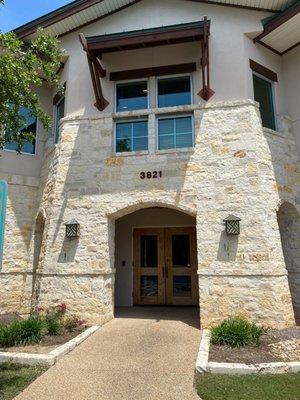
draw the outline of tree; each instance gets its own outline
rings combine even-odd
[[[24,126],[26,126],[26,118],[20,114],[20,110],[24,107],[30,110],[31,116],[37,117],[47,131],[51,125],[51,118],[45,111],[35,91],[36,88],[46,84],[50,87],[57,87],[61,92],[63,89],[59,82],[59,78],[57,72],[61,64],[61,60],[63,53],[58,40],[40,29],[37,33],[36,37],[29,43],[25,43],[17,38],[15,34],[11,32],[7,33],[0,33],[0,149],[3,149],[4,145],[9,142],[14,141],[18,144],[17,151],[20,152],[25,140],[34,141],[34,132],[24,131]],[[3,4],[3,0],[0,0],[0,4]]]

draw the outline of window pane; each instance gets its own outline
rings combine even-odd
[[[142,121],[140,122],[136,122],[132,123],[133,129],[133,136],[136,137],[144,137],[148,136],[148,122],[146,121]]]
[[[156,276],[141,276],[141,296],[146,297],[150,297],[157,296],[158,294],[158,277]]]
[[[144,268],[157,268],[158,260],[158,246],[157,242],[158,240],[157,236],[153,235],[143,235],[140,240],[141,240],[140,244],[141,260],[141,267]]]
[[[272,84],[269,82],[253,74],[254,91],[254,95],[255,101],[259,102],[262,121],[263,126],[275,130],[275,123],[274,106],[273,99]]]
[[[32,116],[30,110],[24,107],[23,106],[20,110],[20,115],[26,119],[25,124],[23,129],[21,129],[21,132],[28,132],[34,134],[36,134],[37,128],[37,120],[35,116]],[[35,153],[35,145],[36,147],[35,139],[33,142],[25,141],[24,139],[23,144],[22,153],[26,153],[33,154]],[[13,141],[5,144],[5,149],[10,150],[17,150],[18,145],[17,142]]]
[[[173,296],[182,297],[190,297],[192,292],[191,289],[191,277],[189,276],[173,276]]]
[[[65,110],[65,98],[63,98],[55,107],[55,137],[54,139],[55,143],[58,143],[59,139],[59,126],[61,118],[65,117],[64,116]]]
[[[190,235],[186,235],[182,234],[184,235],[172,235],[172,265],[175,267],[190,267]]]
[[[193,136],[192,117],[188,116],[189,117],[185,117],[162,119],[158,119],[158,149],[167,149],[176,148],[193,147]]]
[[[158,107],[165,107],[191,104],[191,88],[190,75],[185,77],[181,77],[161,79],[158,80]]]
[[[120,152],[139,151],[148,149],[148,121],[139,121],[135,122],[116,123],[116,151]]]
[[[117,123],[116,126],[116,135],[117,139],[127,138],[131,138],[132,123]]]
[[[142,109],[148,109],[148,96],[147,81],[142,82],[133,82],[121,84],[117,84],[116,97],[117,95],[116,106],[116,111],[126,111]]]
[[[188,133],[192,132],[192,118],[190,117],[180,117],[182,118],[178,118],[175,120],[176,124],[176,132],[177,134],[184,133]]]

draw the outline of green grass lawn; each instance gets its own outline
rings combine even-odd
[[[0,400],[10,400],[12,399],[29,385],[33,381],[48,368],[37,366],[24,366],[15,364],[7,363],[4,364],[0,364]]]
[[[202,400],[287,400],[300,400],[300,373],[296,374],[268,375],[228,375],[206,374],[196,376],[196,386],[198,394]]]

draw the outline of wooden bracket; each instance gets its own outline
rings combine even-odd
[[[209,26],[208,22],[207,17],[204,17],[204,34],[203,38],[201,42],[202,57],[200,61],[202,72],[202,88],[198,94],[200,97],[207,101],[216,93],[210,88],[210,79],[209,56]]]
[[[94,105],[99,111],[103,111],[109,104],[109,103],[104,97],[102,88],[101,83],[101,79],[107,76],[106,70],[102,66],[99,59],[94,55],[89,52],[85,36],[81,32],[79,35],[79,39],[82,45],[83,49],[86,53],[89,67],[96,100]]]

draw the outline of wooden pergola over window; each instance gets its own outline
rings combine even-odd
[[[82,46],[87,55],[96,101],[95,105],[101,112],[105,109],[109,103],[104,97],[101,85],[101,78],[106,77],[107,73],[101,64],[102,54],[151,47],[189,42],[200,42],[202,53],[201,63],[202,73],[202,87],[198,95],[207,101],[215,92],[210,88],[209,69],[209,47],[210,21],[205,17],[203,21],[142,30],[110,34],[90,37],[86,37],[82,34],[79,35]],[[188,64],[172,65],[159,67],[145,68],[138,70],[134,70],[115,72],[111,74],[110,79],[115,80],[119,75],[125,80],[128,71],[128,79],[134,79],[136,74],[136,77],[166,74],[166,70],[169,74],[181,72],[190,72],[195,70],[195,64]]]

